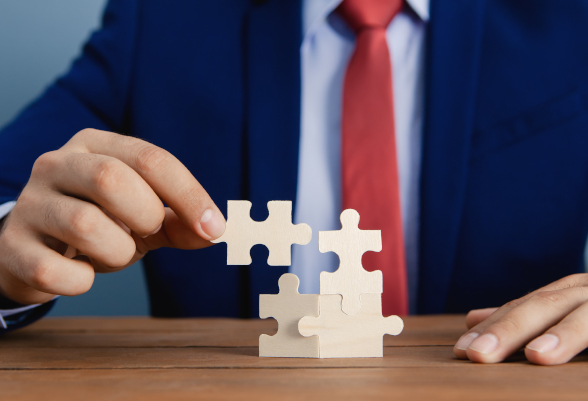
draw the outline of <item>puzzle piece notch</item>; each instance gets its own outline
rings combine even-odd
[[[371,272],[366,271],[362,265],[362,255],[368,251],[382,251],[381,230],[360,230],[358,226],[360,218],[359,213],[353,209],[346,209],[341,214],[340,218],[342,225],[342,229],[337,231],[319,231],[319,252],[335,252],[339,257],[339,268],[334,272],[320,272],[320,294],[341,294],[343,298],[342,305],[342,311],[350,315],[357,313],[361,308],[360,295],[368,293],[381,294],[383,290],[383,279],[382,272],[378,270]]]
[[[345,358],[368,357],[383,357],[383,338],[384,334],[395,335],[401,334],[404,326],[402,319],[397,316],[382,317],[381,294],[361,294],[361,309],[356,315],[346,315],[341,308],[342,295],[320,295],[319,302],[320,313],[318,318],[314,317],[303,317],[299,322],[298,326],[300,334],[304,336],[319,335],[320,358]]]
[[[269,217],[263,222],[258,222],[251,219],[250,214],[252,203],[248,201],[228,201],[226,230],[222,236],[210,242],[216,243],[227,242],[227,265],[250,265],[252,261],[250,251],[255,244],[264,244],[269,250],[268,262],[269,266],[286,266],[291,265],[291,244],[307,245],[310,241],[312,236],[312,229],[306,224],[292,224],[292,201],[272,201],[268,202]]]
[[[278,282],[279,288],[279,294],[273,295],[260,295],[260,318],[267,318],[272,317],[278,321],[278,332],[272,336],[262,334],[259,339],[259,357],[296,357],[319,358],[319,340],[317,336],[309,337],[302,336],[298,330],[298,323],[302,317],[309,316],[319,317],[319,295],[298,294],[299,280],[297,276],[287,272],[281,276]]]

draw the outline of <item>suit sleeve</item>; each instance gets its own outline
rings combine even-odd
[[[28,325],[36,321],[41,318],[49,312],[55,304],[56,300],[51,301],[43,304],[27,306],[17,304],[12,301],[0,296],[0,307],[4,309],[0,309],[0,335]]]
[[[77,132],[85,128],[92,128],[120,132],[127,129],[129,100],[138,14],[138,0],[111,0],[106,6],[100,29],[93,34],[83,48],[82,54],[73,63],[68,72],[49,86],[42,95],[21,112],[13,121],[0,131],[0,204],[15,200],[28,180],[33,163],[41,154],[60,148]],[[44,316],[56,301],[52,301],[2,318],[0,333],[26,326]],[[0,309],[9,310],[19,307],[0,296]]]
[[[137,0],[111,0],[107,5],[103,16],[101,28],[92,35],[84,47],[81,56],[75,60],[67,73],[50,85],[42,95],[26,108],[8,125],[0,131],[0,204],[16,199],[19,193],[28,180],[33,163],[41,154],[60,148],[77,132],[85,128],[93,128],[118,132],[128,129],[127,118],[129,103],[129,90],[131,83],[138,12]]]

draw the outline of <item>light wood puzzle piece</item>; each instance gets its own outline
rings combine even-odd
[[[319,231],[319,250],[323,253],[331,251],[336,253],[339,257],[340,262],[338,270],[334,272],[320,272],[320,294],[341,294],[343,298],[342,309],[347,314],[356,314],[360,309],[360,294],[369,293],[381,294],[383,290],[383,281],[382,272],[378,270],[371,272],[366,271],[362,265],[362,255],[367,251],[374,251],[378,252],[382,250],[381,230],[360,230],[358,226],[360,217],[358,212],[352,209],[342,211],[340,218],[342,225],[342,229],[337,231]]]
[[[309,337],[302,336],[298,330],[298,321],[305,316],[319,317],[319,295],[298,294],[299,280],[295,274],[286,273],[281,276],[278,283],[279,287],[279,295],[260,295],[260,318],[274,317],[278,322],[278,332],[272,336],[262,334],[259,339],[259,357],[298,357],[319,358],[319,342],[317,336]]]
[[[403,331],[403,321],[397,316],[382,317],[381,294],[361,294],[361,309],[356,315],[348,315],[341,311],[341,295],[320,295],[319,301],[320,307],[320,314],[318,318],[310,317],[305,317],[300,320],[298,326],[300,334],[304,336],[318,335],[320,348],[320,358],[383,357],[383,334],[398,335]]]
[[[251,247],[257,244],[264,244],[269,250],[268,264],[272,266],[286,266],[291,264],[291,244],[307,245],[310,241],[312,236],[312,229],[306,224],[292,225],[292,201],[268,201],[269,216],[264,222],[253,221],[250,216],[251,202],[247,201],[228,201],[228,205],[226,229],[222,236],[210,242],[216,243],[227,242],[227,265],[249,265],[252,261],[250,254]]]

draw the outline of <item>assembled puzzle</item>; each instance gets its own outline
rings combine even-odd
[[[274,336],[261,335],[259,341],[259,357],[345,358],[360,357],[383,357],[383,335],[399,335],[403,329],[403,321],[397,316],[382,317],[382,301],[383,277],[381,271],[367,272],[362,265],[362,255],[367,251],[382,251],[381,231],[358,229],[360,214],[351,208],[341,212],[342,230],[319,232],[319,252],[336,252],[340,261],[338,270],[332,273],[323,271],[320,276],[320,294],[302,294],[298,292],[299,278],[289,272],[279,278],[279,294],[260,294],[260,318],[272,317],[278,321],[278,331]],[[268,265],[291,265],[291,244],[307,245],[313,233],[307,224],[292,225],[292,203],[288,201],[268,201],[269,217],[263,222],[253,221],[250,216],[251,201],[229,201],[226,231],[215,243],[227,242],[227,265],[251,265],[250,248],[257,244],[265,244],[269,251]]]

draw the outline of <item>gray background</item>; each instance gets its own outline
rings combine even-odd
[[[79,54],[81,47],[91,32],[99,26],[101,13],[107,0],[0,0],[0,126],[4,125],[13,118],[20,109],[41,93],[43,89],[59,75],[65,72],[73,59]],[[79,315],[144,315],[149,314],[145,281],[140,264],[137,264],[121,272],[97,275],[92,289],[86,294],[76,297],[61,297],[49,316]]]
[[[66,70],[91,32],[99,26],[101,12],[107,0],[0,0],[0,127],[12,119],[19,110],[39,94],[45,86]],[[105,275],[97,275],[94,286],[88,293],[74,298],[62,297],[50,315],[54,316],[73,315],[148,315],[148,305],[145,280],[139,263],[121,272]],[[588,247],[586,257],[588,267]]]

